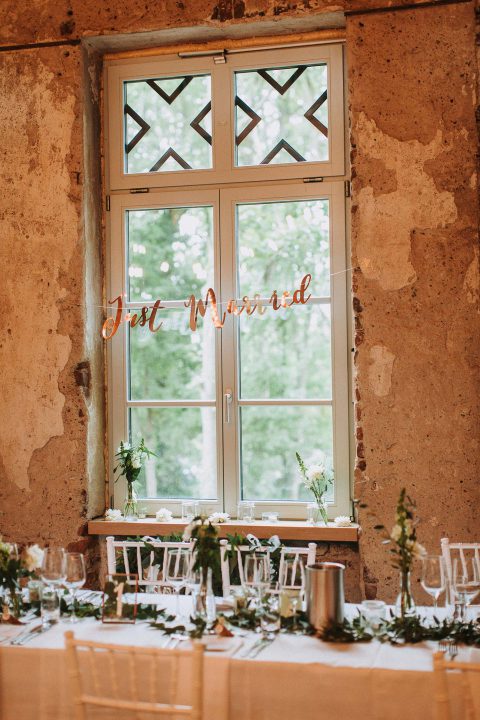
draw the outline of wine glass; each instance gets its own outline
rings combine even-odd
[[[42,580],[49,588],[50,594],[56,593],[58,600],[58,612],[61,613],[61,607],[59,594],[59,590],[65,579],[65,552],[63,548],[48,547],[44,551],[43,559],[40,571],[40,576]],[[45,624],[49,624],[49,619]]]
[[[264,553],[254,553],[245,557],[244,570],[244,582],[247,587],[253,588],[256,592],[260,602],[262,596],[270,586],[271,579],[270,562],[269,554],[266,552]]]
[[[480,591],[480,563],[474,558],[465,558],[455,558],[453,562],[453,569],[452,582],[454,595],[458,598],[460,609],[460,621],[465,622],[465,611]]]
[[[191,553],[189,549],[185,548],[176,548],[168,551],[167,561],[165,575],[165,581],[174,589],[176,596],[176,614],[179,615],[179,607],[180,603],[179,598],[181,588],[185,586],[191,567]]]
[[[85,584],[86,580],[86,574],[84,558],[82,554],[77,552],[70,552],[65,554],[65,577],[64,584],[70,591],[72,602],[72,609],[70,619],[72,623],[77,622],[78,619],[75,612],[76,598],[77,590]]]
[[[442,556],[427,556],[423,559],[421,581],[422,586],[427,593],[433,597],[433,602],[434,612],[437,608],[438,599],[444,591],[446,587],[446,581],[444,561]]]
[[[298,606],[301,600],[305,585],[305,571],[303,561],[298,555],[292,558],[285,558],[281,568],[279,580],[279,587],[281,596],[286,597],[289,605],[288,611],[291,607],[293,618],[293,630],[296,631],[296,619]]]
[[[63,584],[65,577],[65,552],[63,548],[48,547],[44,551],[43,559],[40,571],[40,575],[43,581],[47,584],[58,588],[59,586]]]

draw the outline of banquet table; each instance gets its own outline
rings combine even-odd
[[[313,637],[281,634],[254,659],[241,657],[258,636],[250,632],[232,640],[231,649],[224,652],[206,652],[205,660],[204,720],[314,720],[398,720],[406,717],[435,720],[432,655],[437,643],[424,643],[413,646],[393,646],[379,642],[348,644],[327,643]],[[0,720],[67,720],[74,717],[64,646],[64,631],[73,628],[77,638],[117,644],[161,647],[165,642],[164,634],[145,623],[113,625],[86,618],[73,625],[63,621],[21,647],[12,646],[0,635],[0,691]],[[463,717],[463,695],[457,673],[449,678],[454,699],[453,708],[455,720]],[[460,648],[458,659],[480,663],[480,649]],[[172,609],[173,597],[156,595],[156,600],[161,606]],[[96,717],[121,719],[121,714],[103,710]],[[189,598],[182,598],[183,610],[188,611]],[[347,605],[347,613],[352,614],[356,607]],[[188,649],[190,640],[179,645]]]

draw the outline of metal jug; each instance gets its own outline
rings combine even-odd
[[[315,629],[322,631],[337,624],[342,624],[344,617],[344,597],[343,574],[346,567],[340,563],[326,562],[312,564],[306,567],[306,609],[309,622]]]

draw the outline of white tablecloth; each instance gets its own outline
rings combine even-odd
[[[242,659],[241,655],[257,638],[252,632],[241,639],[244,647],[232,658],[229,652],[206,653],[204,720],[346,720],[399,720],[407,717],[434,720],[432,657],[435,643],[404,647],[394,647],[376,642],[344,645],[325,643],[315,638],[282,634],[254,660]],[[122,644],[161,646],[166,641],[163,634],[144,623],[133,625],[104,625],[92,619],[85,619],[73,626],[64,622],[32,640],[24,647],[0,645],[0,720],[68,720],[73,717],[64,649],[64,632],[72,627],[79,638]],[[480,650],[462,649],[458,658],[480,662]],[[462,718],[461,694],[455,684],[454,718]],[[166,597],[163,601],[171,606],[172,598]]]

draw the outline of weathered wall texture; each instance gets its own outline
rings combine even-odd
[[[477,176],[476,171],[477,133],[475,123],[476,102],[473,5],[467,4],[354,17],[347,20],[353,187],[352,236],[356,322],[355,347],[357,442],[356,494],[387,526],[394,523],[394,508],[399,488],[406,485],[417,502],[422,523],[418,534],[431,553],[437,551],[442,535],[457,540],[478,539],[480,533],[479,502],[480,449],[479,445],[480,349]],[[394,592],[396,580],[388,564],[388,550],[381,551],[378,537],[372,529],[375,519],[362,510],[362,557],[367,594]]]
[[[4,0],[0,14],[0,46],[107,36],[120,47],[152,42],[152,33],[163,32],[164,43],[194,40],[216,33],[222,36],[341,25],[346,9],[353,182],[352,229],[354,306],[356,325],[356,428],[357,452],[355,493],[387,524],[391,519],[399,488],[406,484],[418,501],[423,523],[419,535],[431,551],[438,548],[439,537],[478,538],[479,416],[479,312],[474,42],[473,3],[382,13],[355,14],[393,4],[388,0],[305,0],[289,2],[270,0],[119,1],[23,2]],[[102,299],[102,252],[99,173],[98,65],[90,67],[80,46],[0,52],[1,202],[2,244],[0,249],[4,281],[0,287],[4,321],[0,329],[0,427],[0,533],[20,541],[54,542],[85,548],[84,518],[102,511],[104,426],[102,348],[97,334],[100,312],[85,311],[85,303]],[[319,553],[348,562],[348,597],[357,600],[361,566],[366,594],[393,597],[396,581],[388,566],[387,554],[372,530],[373,521],[362,511],[361,565],[353,547],[320,546]],[[97,548],[89,548],[93,562]]]
[[[7,53],[0,55],[0,113],[2,160],[0,168],[2,239],[0,250],[3,282],[0,286],[0,296],[5,318],[0,331],[1,369],[0,379],[1,415],[0,454],[0,532],[21,542],[34,541],[71,545],[79,542],[87,507],[89,485],[86,470],[88,414],[79,381],[77,364],[83,360],[84,332],[84,249],[82,229],[81,182],[83,170],[82,149],[80,49],[59,47],[32,51],[21,55]],[[87,538],[78,546],[84,548]]]

